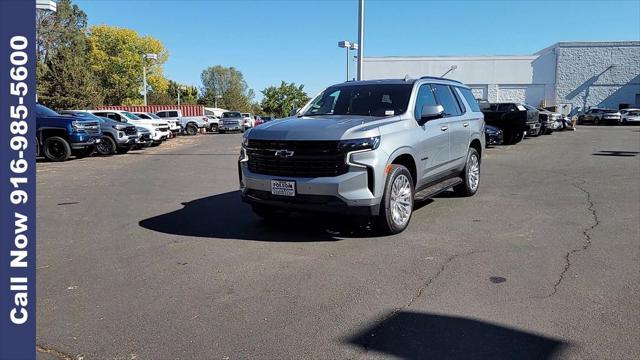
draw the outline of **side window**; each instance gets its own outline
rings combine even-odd
[[[121,117],[118,114],[114,113],[109,113],[108,112],[107,117],[113,120],[120,121],[121,121]]]
[[[465,99],[471,110],[471,111],[476,112],[480,112],[480,108],[477,101],[473,95],[472,91],[470,89],[457,87],[457,89],[462,95]]]
[[[162,118],[166,117],[166,112],[162,111],[161,112],[157,112],[156,114],[157,116]]]
[[[461,115],[462,112],[452,92],[450,87],[446,85],[436,84],[432,85],[438,103],[444,107],[445,116],[449,117]]]
[[[169,111],[168,113],[168,117],[178,117],[178,115],[177,111]]]
[[[419,89],[416,99],[416,103],[414,111],[414,116],[416,120],[420,120],[422,108],[425,105],[429,105],[433,106],[437,105],[437,103],[432,90],[431,86],[427,84],[423,84]]]

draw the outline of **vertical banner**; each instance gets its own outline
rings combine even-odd
[[[36,0],[0,0],[0,359],[35,359],[36,313],[36,254],[35,231],[36,219],[35,215],[36,185],[35,179],[36,129],[35,95],[36,91],[35,24]]]

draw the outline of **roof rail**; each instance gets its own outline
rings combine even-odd
[[[426,79],[439,80],[443,80],[450,81],[462,84],[462,82],[455,80],[447,78],[432,76],[423,76],[419,79]]]

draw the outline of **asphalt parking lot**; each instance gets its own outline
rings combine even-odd
[[[457,198],[444,194],[421,205],[404,234],[378,238],[365,227],[318,215],[298,215],[271,226],[257,219],[239,198],[236,164],[241,135],[205,135],[177,138],[162,146],[120,156],[38,164],[37,225],[38,341],[40,358],[128,359],[180,359],[309,358],[338,359],[374,358],[437,359],[536,359],[556,357],[579,359],[640,359],[640,228],[640,130],[636,127],[580,127],[577,132],[556,133],[485,151],[479,194],[472,198]]]

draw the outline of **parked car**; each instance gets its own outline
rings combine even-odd
[[[151,138],[151,132],[145,128],[144,127],[136,126],[137,134],[138,132],[138,137],[135,144],[133,145],[132,149],[140,149],[146,147],[152,146],[153,145],[153,141]]]
[[[136,128],[134,125],[117,122],[107,118],[102,118],[82,110],[63,110],[60,114],[71,116],[86,120],[91,120],[99,122],[100,129],[103,135],[100,143],[96,145],[96,150],[100,155],[124,154],[128,152],[135,143],[138,136]]]
[[[100,143],[102,135],[98,121],[82,119],[71,116],[62,115],[38,103],[36,105],[36,119],[37,155],[42,154],[47,160],[58,162],[67,160],[72,155],[81,158],[91,155],[94,151],[96,145]]]
[[[621,124],[623,125],[636,124],[640,124],[640,109],[624,109],[620,111],[621,115]]]
[[[486,145],[500,145],[503,143],[504,139],[504,135],[503,131],[499,128],[494,126],[489,125],[485,125],[485,141]]]
[[[209,118],[203,115],[201,116],[183,116],[183,115],[180,109],[174,109],[170,110],[165,110],[154,113],[161,118],[167,120],[177,120],[185,133],[189,135],[196,135],[199,131],[200,128],[208,128],[209,124]]]
[[[249,113],[243,113],[241,114],[244,120],[244,126],[246,130],[255,126],[255,122],[253,116]]]
[[[151,133],[151,137],[154,145],[158,145],[163,141],[168,139],[170,134],[169,125],[166,121],[155,119],[151,120],[147,119],[142,119],[130,112],[118,110],[87,110],[96,116],[105,117],[117,121],[127,123],[146,128]]]
[[[167,121],[168,125],[169,125],[169,129],[173,135],[180,133],[182,128],[181,127],[179,121],[174,119],[163,119],[156,115],[156,114],[149,112],[134,112],[133,114],[141,118],[141,119],[154,120],[162,120]]]
[[[220,122],[220,118],[214,115],[206,115],[209,119],[209,125],[208,130],[212,132],[218,132],[219,122]]]
[[[616,125],[620,123],[621,119],[621,115],[619,111],[612,109],[608,109],[592,108],[582,115],[578,116],[578,124],[593,123],[591,124],[598,125],[605,123],[611,125]]]
[[[563,114],[560,119],[557,131],[569,130],[573,130],[573,125],[571,117],[565,114]]]
[[[223,112],[222,116],[218,130],[220,133],[224,133],[228,131],[241,131],[243,134],[246,128],[245,125],[245,120],[240,112],[232,111],[227,112]]]
[[[480,104],[484,117],[486,123],[500,128],[504,133],[504,144],[515,144],[519,142],[524,138],[525,132],[534,133],[539,132],[540,124],[539,119],[538,110],[529,106],[529,109],[520,103],[495,103],[481,102]]]
[[[481,155],[485,144],[483,115],[469,88],[459,82],[441,78],[425,77],[420,79],[353,81],[328,87],[294,116],[250,129],[244,134],[239,162],[240,187],[243,200],[249,203],[257,215],[266,219],[282,217],[287,211],[323,211],[365,216],[372,219],[382,233],[397,234],[407,227],[416,202],[451,188],[463,196],[475,195],[480,182]]]
[[[560,127],[561,123],[562,114],[553,112],[541,107],[536,109],[539,111],[539,118],[541,125],[539,133],[541,135],[549,134],[556,130]]]

